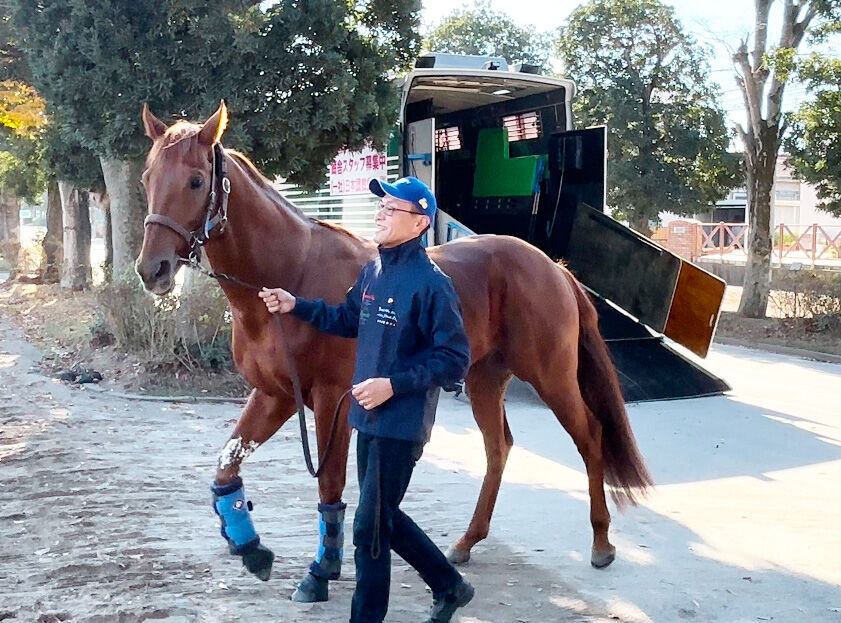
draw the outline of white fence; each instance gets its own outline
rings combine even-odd
[[[276,184],[275,186],[282,195],[294,203],[309,217],[341,225],[360,236],[371,237],[375,229],[374,218],[377,203],[379,199],[368,192],[360,194],[332,196],[326,183],[316,192],[307,192],[292,184]],[[390,182],[398,178],[398,156],[389,156],[387,160],[387,177]]]

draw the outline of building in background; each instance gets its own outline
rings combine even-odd
[[[841,226],[841,219],[816,208],[819,202],[815,187],[796,179],[787,165],[789,155],[781,154],[777,161],[772,199],[772,225],[802,225]],[[705,223],[746,223],[748,219],[747,204],[747,192],[745,188],[738,188],[730,191],[727,197],[708,210],[696,214],[693,219]],[[663,211],[660,215],[660,225],[667,226],[672,221],[685,218]]]

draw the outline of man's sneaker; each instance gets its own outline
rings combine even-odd
[[[464,606],[470,602],[474,595],[475,591],[470,583],[463,579],[453,590],[434,598],[429,617],[425,623],[449,623],[453,615],[457,609]]]

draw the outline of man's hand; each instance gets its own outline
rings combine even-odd
[[[265,288],[257,294],[265,303],[269,313],[288,313],[294,309],[296,302],[295,297],[288,292],[280,288],[272,289]]]
[[[353,396],[362,407],[367,410],[371,410],[379,406],[395,395],[389,378],[370,378],[356,385],[354,385],[351,392]]]

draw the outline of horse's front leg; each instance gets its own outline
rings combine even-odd
[[[320,502],[318,506],[319,520],[319,543],[316,556],[303,580],[299,584],[292,596],[293,601],[308,603],[328,600],[328,582],[340,578],[343,557],[345,504],[342,495],[346,481],[346,471],[350,434],[347,416],[350,396],[340,403],[344,388],[333,385],[314,387],[311,392],[315,414],[318,453],[324,462],[318,481]]]
[[[255,388],[251,394],[232,434],[218,456],[215,481],[211,488],[213,495],[213,507],[221,522],[221,534],[226,540],[231,554],[242,556],[243,562],[248,570],[264,581],[269,580],[274,554],[261,543],[250,516],[251,504],[246,498],[242,480],[239,475],[242,463],[262,444],[270,438],[295,411],[295,400],[288,395],[271,396]]]

